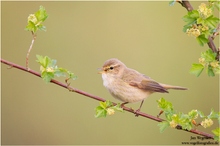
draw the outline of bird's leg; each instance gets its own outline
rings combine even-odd
[[[129,103],[130,102],[125,102],[123,103],[122,103],[120,107],[122,108],[126,108],[125,107],[124,105]],[[134,110],[131,106],[130,108],[134,113]]]
[[[121,104],[121,108],[123,108],[125,104],[128,104],[130,102],[125,102]]]
[[[138,117],[139,116],[138,112],[139,112],[143,104],[144,100],[142,100],[142,101],[139,108],[134,112],[135,116]]]
[[[160,115],[163,114],[164,111],[162,109],[157,116],[158,119]]]

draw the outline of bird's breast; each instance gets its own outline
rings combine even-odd
[[[114,78],[106,74],[102,74],[103,84],[107,89],[110,85],[111,86],[112,83],[114,79],[112,79]]]
[[[134,87],[130,85],[126,82],[119,78],[117,78],[113,76],[109,75],[109,76],[106,74],[102,74],[103,84],[108,90],[111,94],[111,95],[117,99],[118,99],[124,102],[130,102],[128,103],[142,101],[144,99],[148,97],[151,93],[144,91],[138,88]]]

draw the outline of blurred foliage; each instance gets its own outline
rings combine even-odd
[[[179,124],[182,128],[183,129],[188,130],[188,131],[200,125],[205,128],[212,126],[214,122],[212,121],[215,119],[217,119],[220,124],[220,112],[216,112],[212,109],[209,115],[205,116],[203,112],[195,109],[192,110],[186,114],[184,113],[175,111],[171,102],[166,101],[164,98],[160,98],[162,99],[157,100],[158,105],[161,110],[165,113],[166,121],[161,122],[157,125],[160,127],[160,132],[163,132],[167,127],[176,128]],[[220,134],[216,131],[218,130],[213,130],[213,134],[214,132],[215,136],[218,136]],[[199,117],[203,120],[199,123],[195,121],[197,120],[198,122],[198,117]],[[220,140],[216,138],[215,138],[215,140]]]
[[[209,37],[214,33],[218,31],[217,26],[219,22],[220,18],[213,16],[214,8],[215,8],[219,11],[220,6],[220,2],[215,0],[209,0],[207,6],[205,3],[201,3],[198,9],[196,10],[188,11],[188,12],[183,18],[183,22],[184,20],[187,24],[183,26],[183,32],[184,32],[190,36],[194,36],[199,44],[203,46],[209,42]],[[201,74],[205,67],[207,67],[207,72],[208,76],[215,76],[215,74],[219,74],[220,73],[220,69],[219,65],[220,65],[219,59],[216,53],[210,49],[205,52],[201,53],[201,58],[199,58],[199,64],[197,63],[193,63],[190,72],[198,77]],[[173,0],[169,2],[169,5],[172,6],[177,2]]]
[[[46,31],[46,28],[42,23],[47,19],[48,15],[46,12],[45,8],[42,6],[40,6],[39,10],[33,14],[30,14],[28,17],[28,23],[25,29],[28,31],[32,31],[34,34],[37,30],[41,30]]]
[[[192,64],[192,68],[190,69],[190,73],[191,73],[197,76],[197,77],[201,74],[205,67],[206,69],[207,67],[206,71],[209,77],[210,76],[215,76],[215,74],[219,74],[220,72],[220,62],[216,60],[216,58],[217,54],[215,53],[210,49],[209,48],[206,52],[202,52],[201,55],[201,57],[199,59],[199,63],[196,63]]]
[[[36,61],[42,66],[40,66],[41,76],[45,82],[50,82],[52,78],[53,79],[56,75],[58,77],[62,76],[66,77],[66,75],[68,75],[68,79],[74,79],[74,81],[77,77],[74,75],[75,74],[71,72],[66,69],[58,67],[56,64],[57,61],[53,59],[51,59],[47,56],[44,57],[39,55],[36,55],[37,59]]]
[[[121,104],[118,104],[114,106],[112,102],[108,100],[104,102],[100,102],[100,105],[96,107],[95,111],[96,111],[95,117],[98,118],[102,117],[106,117],[108,115],[112,115],[116,112],[115,111],[123,112],[123,109],[121,108]]]

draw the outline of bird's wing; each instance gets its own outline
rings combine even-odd
[[[129,84],[132,86],[137,87],[137,88],[152,92],[157,92],[168,93],[168,92],[165,88],[155,81],[146,79],[145,79],[140,82],[131,81]]]
[[[168,93],[167,89],[166,89],[158,83],[155,81],[151,79],[151,78],[132,69],[127,69],[129,70],[125,70],[127,71],[122,78],[122,80],[126,82],[130,85],[146,91],[153,92],[159,92],[166,93],[164,92]]]
[[[166,89],[158,83],[150,78],[151,77],[145,76],[147,75],[142,75],[142,76],[141,80],[140,77],[137,81],[134,77],[129,83],[130,85],[144,90],[152,92],[157,92],[168,93],[167,89]]]

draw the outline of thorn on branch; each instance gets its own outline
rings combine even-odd
[[[71,83],[69,82],[68,84],[68,82],[70,78],[66,78],[68,79],[65,79],[65,83],[67,84],[67,89],[71,92],[75,92],[75,90],[71,87],[70,86]]]
[[[219,36],[220,25],[219,23],[218,25],[215,32],[214,32],[212,36],[211,37],[213,41],[218,34]]]
[[[164,111],[162,109],[157,116],[157,118],[161,117],[159,116],[162,115]]]
[[[13,65],[10,65],[6,68],[8,69],[12,69],[13,67]]]

